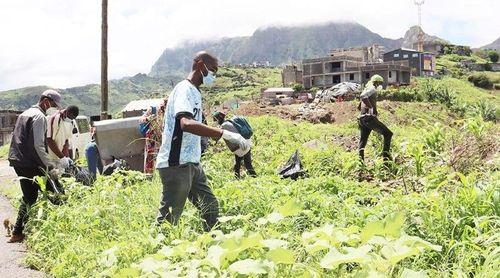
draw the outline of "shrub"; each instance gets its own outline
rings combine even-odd
[[[494,84],[494,89],[496,90],[500,90],[500,84]]]
[[[496,63],[497,63],[499,59],[499,55],[497,51],[493,51],[493,50],[489,52],[488,53],[488,58],[489,58],[491,62]]]
[[[480,74],[478,75],[471,75],[468,77],[468,81],[473,83],[476,87],[484,88],[485,89],[489,89],[493,88],[493,84],[489,78],[484,74]]]

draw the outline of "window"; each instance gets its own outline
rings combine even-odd
[[[395,53],[393,56],[394,58],[398,58],[400,56],[399,53]]]
[[[392,71],[389,71],[389,78],[392,78]]]
[[[418,53],[415,53],[413,54],[412,55],[413,58],[418,58]]]
[[[349,80],[352,80],[350,81],[354,80],[354,74],[352,73],[350,74],[349,75]]]
[[[404,54],[403,57],[405,59],[406,59],[410,56],[408,54]]]
[[[368,72],[365,73],[365,78],[368,79],[370,78],[370,73]]]

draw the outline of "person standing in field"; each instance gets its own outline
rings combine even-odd
[[[234,170],[235,176],[238,180],[241,177],[240,174],[241,167],[242,161],[249,175],[255,178],[257,175],[253,167],[252,162],[251,155],[251,151],[247,151],[249,152],[242,157],[235,154],[235,161]],[[232,132],[239,133],[238,129],[235,126],[232,122],[226,119],[226,115],[222,112],[217,111],[213,113],[213,118],[219,125],[223,130],[227,130]]]
[[[161,141],[161,137],[163,128],[163,120],[167,103],[167,99],[164,100],[158,107],[154,106],[150,106],[143,115],[140,119],[140,131],[145,137],[144,162],[144,173],[151,175],[154,171],[154,165]]]
[[[49,146],[49,157],[56,161],[64,157],[70,157],[70,151],[71,139],[74,126],[72,121],[79,115],[79,108],[73,105],[67,107],[67,108],[47,117],[47,121],[48,125],[46,137],[48,148]]]
[[[28,218],[28,209],[36,202],[38,195],[39,185],[32,179],[36,176],[43,176],[52,168],[56,166],[55,162],[51,160],[47,151],[46,138],[47,127],[46,112],[51,107],[60,108],[61,96],[58,92],[51,90],[47,90],[42,93],[38,103],[20,114],[16,122],[11,141],[8,158],[10,164],[20,178],[20,184],[23,195],[17,218],[9,243],[20,242],[24,239],[23,230]],[[67,166],[69,162],[67,157],[63,157],[57,162],[63,166]]]
[[[240,134],[208,126],[202,123],[202,99],[200,89],[201,84],[209,86],[215,81],[215,75],[218,69],[218,59],[204,51],[196,54],[193,60],[192,69],[187,78],[176,85],[169,96],[164,119],[164,130],[162,136],[162,144],[159,151],[156,164],[163,186],[163,190],[157,220],[160,224],[167,220],[173,225],[177,224],[182,213],[186,200],[189,199],[200,212],[204,220],[203,227],[205,231],[212,229],[217,223],[219,208],[218,202],[207,183],[207,178],[200,164],[201,154],[201,137],[222,138],[238,146],[242,149],[249,149],[247,142]]]
[[[391,139],[393,135],[392,131],[387,128],[388,127],[378,120],[377,101],[377,91],[379,86],[382,86],[384,79],[380,75],[374,74],[366,86],[360,96],[360,105],[359,107],[361,112],[358,121],[360,131],[359,154],[362,161],[364,161],[364,150],[368,140],[368,138],[372,130],[382,135],[384,139],[382,155],[385,161],[387,161],[391,159],[389,151],[390,151]]]

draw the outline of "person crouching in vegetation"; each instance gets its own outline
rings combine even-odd
[[[60,159],[64,157],[70,157],[70,148],[73,131],[73,125],[72,121],[78,117],[79,113],[79,107],[72,105],[52,115],[47,117],[47,125],[48,123],[46,138],[48,147],[49,155],[51,159],[56,160]]]
[[[361,112],[358,121],[360,131],[359,154],[362,161],[364,161],[364,150],[368,140],[368,138],[372,130],[380,134],[384,137],[384,142],[382,154],[385,161],[391,160],[390,153],[389,154],[391,141],[393,133],[383,123],[378,120],[377,103],[377,93],[378,87],[382,85],[384,81],[382,77],[376,74],[369,81],[360,96],[360,103],[359,108]]]
[[[244,165],[250,176],[256,177],[257,175],[252,165],[251,151],[247,151],[249,152],[242,157],[235,154],[235,163],[234,167],[235,177],[239,179],[240,177],[240,173],[242,161],[244,162]],[[218,123],[221,128],[225,130],[230,130],[228,131],[239,133],[237,129],[231,121],[225,120],[226,115],[222,112],[217,111],[213,113],[214,120]]]
[[[209,87],[215,80],[215,74],[218,69],[218,59],[203,51],[196,54],[193,61],[192,70],[186,79],[176,85],[169,96],[165,113],[164,126],[162,137],[162,144],[158,153],[156,165],[163,185],[163,189],[157,221],[160,224],[166,220],[175,225],[181,216],[186,201],[188,198],[201,213],[204,220],[203,226],[205,231],[210,230],[217,222],[219,207],[218,202],[207,183],[207,179],[200,164],[201,154],[201,137],[222,138],[244,149],[249,149],[247,142],[240,134],[208,126],[202,123],[202,99],[199,87],[203,84]]]

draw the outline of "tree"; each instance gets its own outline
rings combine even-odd
[[[491,62],[496,63],[499,61],[499,55],[497,51],[493,51],[493,50],[488,53],[488,56]]]
[[[299,93],[303,91],[304,89],[304,88],[303,84],[299,83],[296,83],[292,85],[292,87],[295,93]]]

